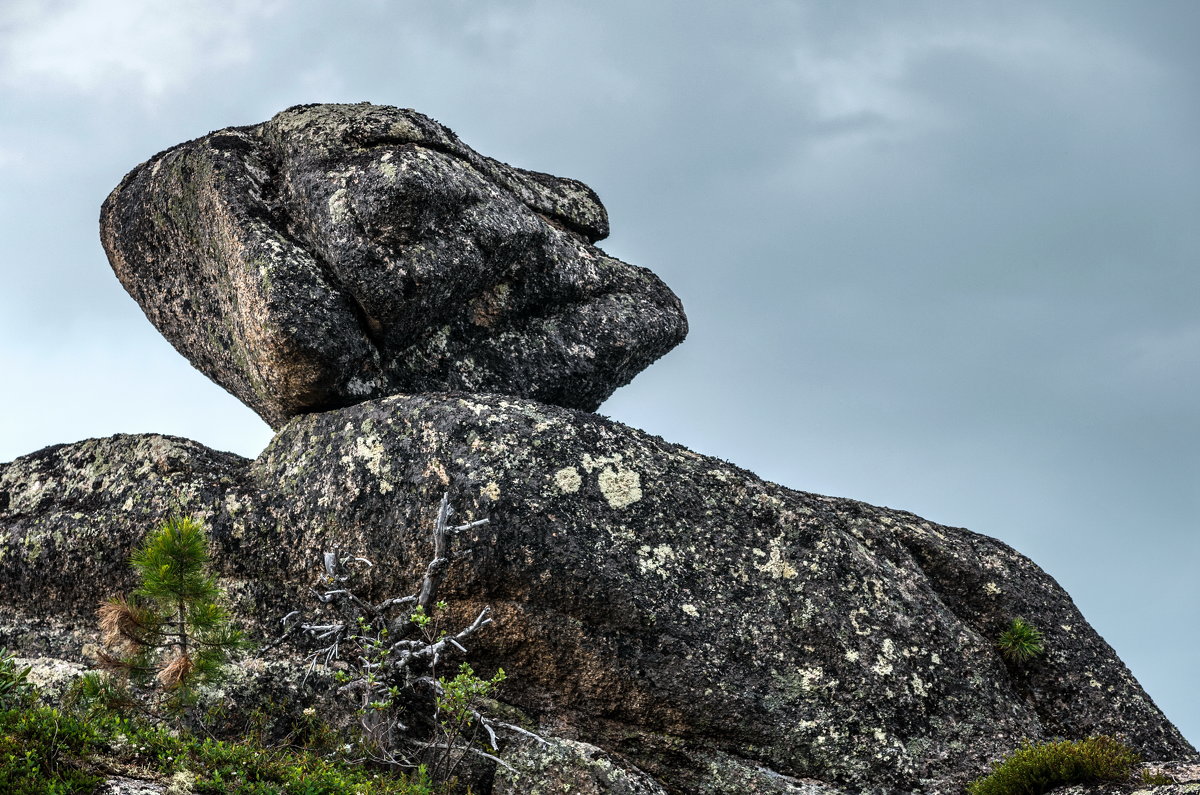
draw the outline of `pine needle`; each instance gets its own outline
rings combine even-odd
[[[168,690],[172,690],[183,684],[193,669],[193,662],[188,655],[180,653],[162,668],[156,677],[163,687]]]

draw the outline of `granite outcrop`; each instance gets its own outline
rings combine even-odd
[[[506,670],[502,707],[547,740],[506,745],[499,765],[471,783],[476,793],[616,795],[848,795],[852,793],[955,793],[1025,741],[1111,734],[1175,777],[1170,794],[1200,779],[1200,759],[1051,576],[999,540],[896,510],[794,490],[592,413],[609,394],[682,340],[688,327],[678,298],[651,272],[616,260],[595,246],[609,226],[596,194],[579,182],[518,169],[477,154],[446,128],[418,112],[365,104],[292,107],[260,125],[227,128],[166,150],[130,172],[102,207],[102,239],[115,273],[152,322],[196,367],[257,411],[278,433],[254,460],[167,435],[121,435],[50,447],[0,465],[0,644],[38,662],[57,683],[95,653],[97,602],[135,586],[128,555],[172,514],[201,519],[234,614],[260,640],[277,636],[281,618],[309,600],[332,550],[373,561],[361,594],[374,600],[413,592],[430,564],[433,515],[447,493],[467,525],[440,591],[448,623],[464,625],[488,607],[495,622],[471,637],[470,662],[482,676]],[[298,656],[277,645],[235,671],[240,697],[298,712],[330,695],[298,674]],[[1044,651],[1024,661],[1006,657],[997,641],[1018,617],[1041,631]]]
[[[445,590],[455,620],[466,621],[487,604],[497,620],[470,650],[477,671],[507,670],[505,699],[556,738],[589,744],[671,792],[954,792],[1024,740],[1110,733],[1154,760],[1188,759],[1194,752],[1050,576],[1000,541],[893,510],[790,490],[738,468],[595,415],[510,397],[444,393],[386,398],[292,420],[254,461],[212,451],[190,441],[157,436],[115,437],[48,449],[0,467],[0,523],[7,550],[0,562],[0,601],[13,615],[0,641],[44,654],[78,654],[91,628],[96,600],[130,584],[126,556],[148,528],[174,510],[203,518],[210,528],[217,563],[241,614],[267,633],[314,581],[323,549],[339,548],[375,560],[370,591],[376,596],[411,592],[429,559],[429,527],[441,493],[449,491],[465,519],[490,518],[465,544],[473,551],[453,568]],[[996,648],[998,634],[1018,615],[1044,631],[1046,655],[1029,663],[1011,663]]]

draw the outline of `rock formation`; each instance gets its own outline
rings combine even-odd
[[[0,603],[21,605],[28,634],[56,620],[87,629],[98,590],[127,582],[126,554],[147,528],[172,509],[205,518],[240,612],[268,627],[302,600],[324,548],[338,547],[372,558],[376,596],[412,591],[430,555],[428,531],[442,489],[454,494],[465,518],[489,517],[448,582],[447,597],[460,619],[490,604],[497,620],[470,650],[478,669],[509,671],[505,698],[558,736],[591,744],[645,772],[671,793],[800,792],[804,779],[851,791],[880,786],[894,792],[951,792],[1026,739],[1114,734],[1154,759],[1184,758],[1192,750],[1049,575],[998,541],[965,530],[934,525],[908,513],[794,491],[595,415],[499,396],[432,394],[389,398],[292,420],[254,462],[167,437],[119,437],[44,450],[0,469],[0,524],[8,535],[8,552],[0,561]],[[1047,655],[1032,664],[1011,664],[998,653],[995,638],[1018,615],[1045,631]]]
[[[293,107],[262,124],[221,130],[162,152],[129,173],[103,204],[101,238],[118,278],[164,336],[195,366],[278,428],[290,417],[394,394],[454,389],[519,395],[558,405],[593,410],[615,390],[683,339],[687,324],[678,298],[649,271],[613,259],[592,244],[608,235],[607,214],[594,193],[580,182],[511,167],[476,153],[440,124],[416,112],[366,104]]]
[[[496,623],[472,638],[471,661],[480,672],[508,671],[503,699],[550,738],[548,745],[512,745],[490,786],[495,793],[723,794],[953,793],[1027,739],[1113,734],[1151,759],[1191,761],[1196,755],[1051,577],[1000,541],[893,510],[791,490],[586,411],[680,340],[686,327],[678,299],[651,273],[611,259],[591,245],[608,231],[602,206],[581,184],[516,169],[477,155],[443,127],[415,112],[361,105],[295,107],[261,125],[223,130],[169,150],[131,172],[104,204],[103,238],[115,271],[154,323],[193,363],[260,413],[279,433],[254,461],[165,435],[117,436],[52,447],[0,466],[0,644],[50,658],[85,660],[98,600],[132,586],[128,555],[150,529],[175,512],[204,519],[234,609],[262,636],[273,635],[282,616],[304,603],[326,549],[371,558],[371,599],[412,592],[429,561],[429,529],[441,494],[448,491],[465,519],[484,518],[444,584],[452,624],[490,606]],[[1045,655],[1017,663],[1000,654],[996,638],[1019,616],[1044,632]]]

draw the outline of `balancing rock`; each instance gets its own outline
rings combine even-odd
[[[580,182],[515,168],[478,154],[442,125],[414,111],[366,104],[294,106],[262,124],[224,129],[168,149],[131,171],[102,205],[101,239],[117,277],[159,331],[196,367],[248,405],[276,429],[293,416],[337,408],[393,394],[451,390],[512,395],[589,411],[682,340],[688,329],[680,301],[653,273],[608,256],[592,244],[608,235],[607,214],[595,194]]]

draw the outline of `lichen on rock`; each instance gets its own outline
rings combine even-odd
[[[0,515],[0,531],[10,539],[0,560],[0,600],[12,613],[0,643],[78,655],[97,599],[122,579],[126,552],[156,520],[179,508],[206,518],[223,579],[242,616],[267,629],[296,605],[324,548],[350,549],[375,561],[371,584],[379,596],[410,591],[428,562],[428,526],[443,489],[457,496],[463,519],[490,518],[464,545],[472,548],[444,583],[452,623],[490,604],[496,623],[470,649],[476,669],[509,672],[504,698],[537,722],[635,767],[672,793],[755,791],[955,792],[1026,739],[1118,735],[1150,759],[1188,759],[1194,752],[1056,583],[1029,560],[994,539],[893,510],[791,490],[595,415],[502,396],[431,394],[387,398],[293,419],[252,463],[167,437],[117,437],[58,447],[0,466],[0,490],[10,496]],[[1031,665],[1014,665],[999,653],[994,638],[1017,615],[1042,629],[1048,653]],[[706,783],[722,778],[741,783],[723,790]]]

